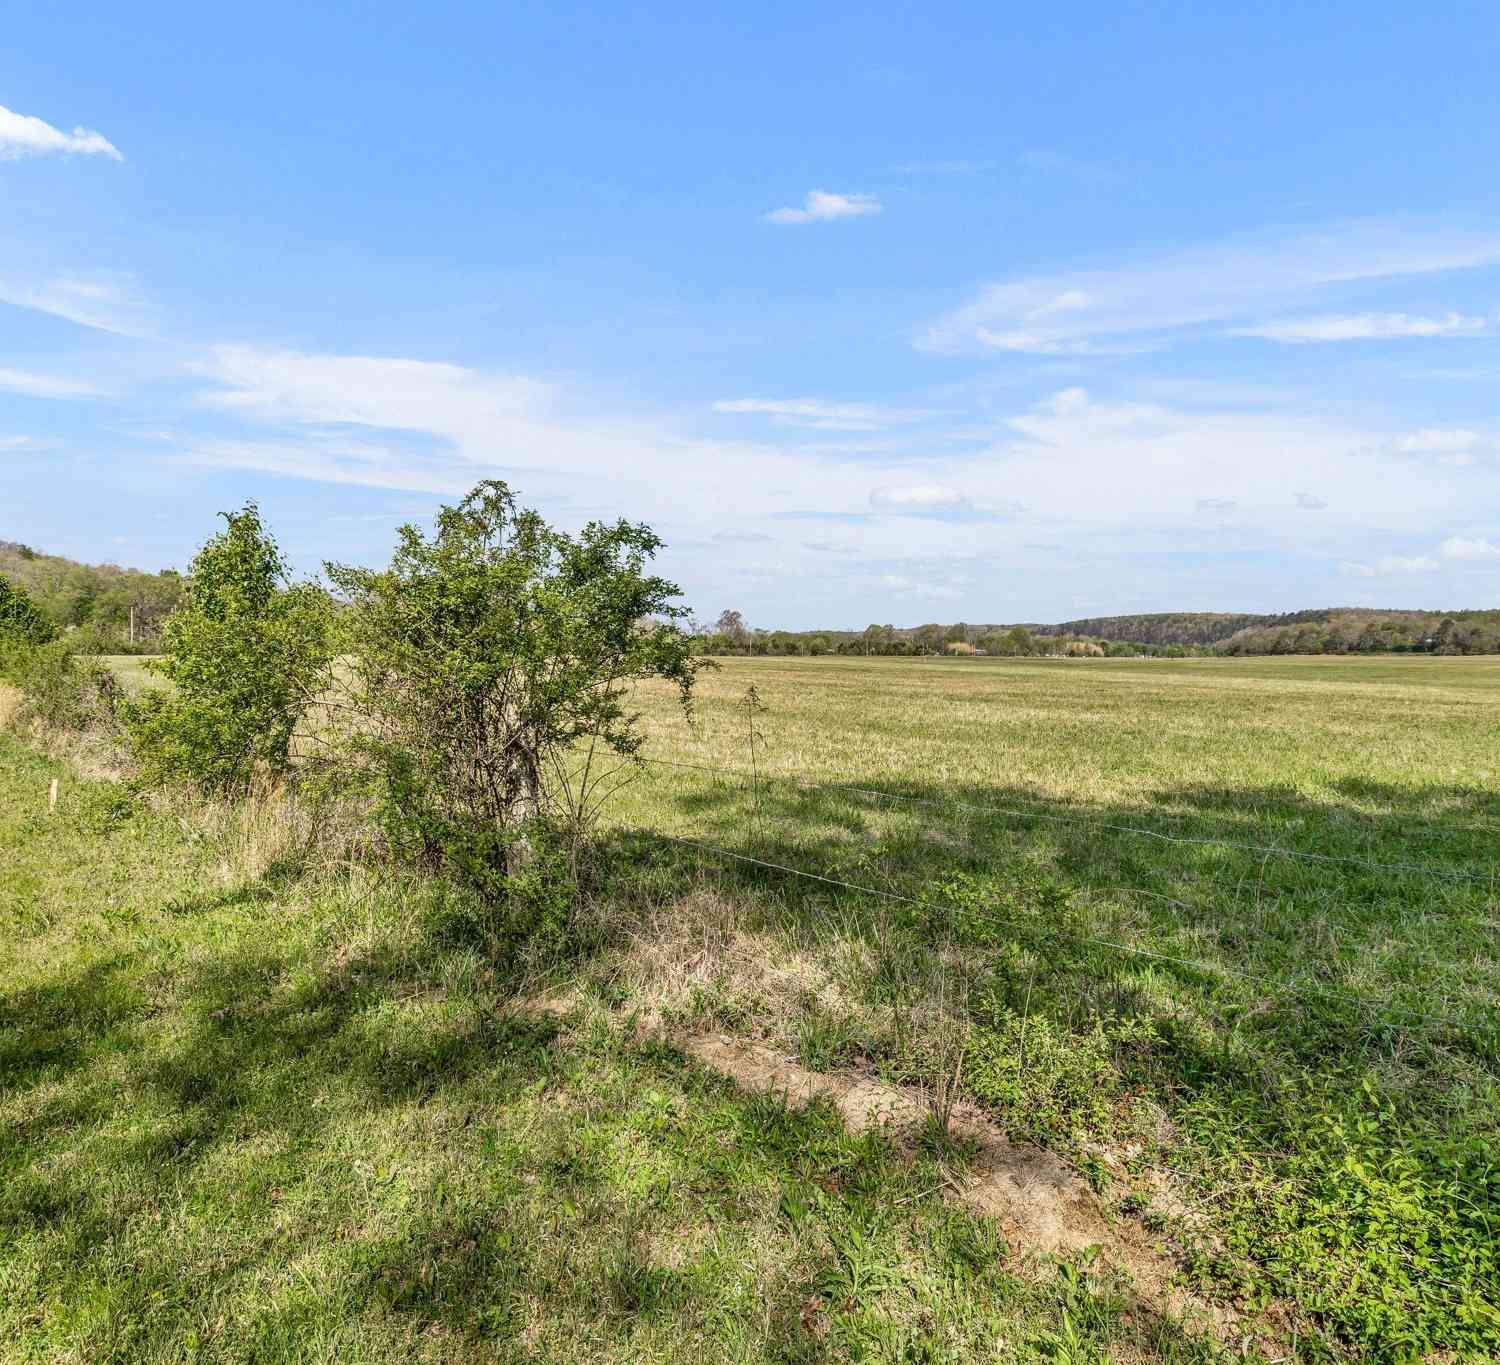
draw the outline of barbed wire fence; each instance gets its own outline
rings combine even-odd
[[[742,784],[754,782],[756,804],[766,783],[784,783],[809,792],[823,792],[886,803],[898,809],[956,810],[983,817],[1018,821],[1033,820],[1181,847],[1212,848],[1330,869],[1361,869],[1387,876],[1486,890],[1489,905],[1500,882],[1500,869],[1385,860],[1204,835],[1174,834],[1082,815],[1027,810],[1011,806],[891,792],[879,788],[758,770],[755,774],[732,767],[642,756],[644,766],[689,771]],[[1042,924],[1013,915],[987,914],[968,904],[960,911],[968,924],[980,924],[1030,945],[1064,942],[1134,961],[1192,972],[1216,987],[1243,984],[1258,998],[1271,996],[1341,1005],[1373,1019],[1394,1021],[1468,1034],[1496,1022],[1492,1007],[1478,1001],[1464,1002],[1458,1013],[1411,1009],[1397,1003],[1334,987],[1296,980],[1271,980],[1263,973],[1173,953],[1053,923]],[[663,829],[636,827],[633,833],[718,859],[849,894],[927,911],[943,904],[944,886],[930,882],[918,888],[921,894],[860,882]],[[1192,912],[1202,908],[1142,887],[1121,886],[1091,890],[1143,896]],[[1406,927],[1425,919],[1451,927],[1461,922],[1457,916],[1447,914],[1406,917]],[[1476,922],[1500,929],[1495,918],[1483,918]]]

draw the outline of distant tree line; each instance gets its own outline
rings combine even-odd
[[[1500,610],[1472,610],[1447,613],[1353,608],[1323,608],[1276,615],[1221,613],[1173,613],[1081,619],[1058,624],[986,625],[928,623],[913,627],[872,624],[861,630],[824,630],[804,632],[751,628],[738,610],[725,610],[713,624],[695,627],[701,649],[715,655],[814,656],[1159,657],[1175,658],[1223,655],[1381,653],[1500,654]]]
[[[1500,653],[1500,611],[1412,612],[1346,609],[1305,615],[1308,619],[1287,620],[1244,628],[1220,643],[1219,652],[1232,655],[1290,654],[1417,653],[1455,655]]]
[[[712,625],[698,625],[695,632],[703,652],[723,656],[812,656],[827,655],[895,657],[951,656],[956,657],[1182,657],[1213,652],[1202,646],[1088,638],[1080,633],[1039,626],[976,626],[961,622],[950,624],[929,623],[907,629],[874,622],[863,630],[825,630],[805,632],[751,628],[739,611],[726,609]]]

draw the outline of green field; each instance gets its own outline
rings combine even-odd
[[[1451,658],[1005,661],[732,659],[704,678],[691,727],[662,694],[640,695],[659,761],[621,776],[584,903],[523,938],[451,890],[302,856],[278,809],[171,810],[65,773],[58,813],[45,810],[53,763],[0,736],[0,926],[0,1340],[12,1359],[875,1360],[1492,1359],[1500,1348],[1500,964],[1495,960],[1500,661]],[[969,1156],[930,1132],[915,1146],[846,1134],[826,1107],[800,1113],[736,1092],[688,1062],[673,1041],[704,1033],[759,1040],[821,1072],[857,1071],[929,1093],[960,1052],[962,1089],[1016,1139],[1052,1149],[1089,1179],[1112,1220],[1154,1238],[1185,1288],[1238,1316],[1215,1332],[1187,1326],[1086,1257],[1054,1269],[942,1196]],[[544,991],[567,1005],[561,1022],[516,1007]]]

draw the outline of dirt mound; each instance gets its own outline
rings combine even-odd
[[[1200,1301],[1172,1284],[1174,1266],[1169,1256],[1137,1225],[1112,1220],[1088,1184],[1057,1156],[1033,1146],[1012,1143],[980,1110],[962,1105],[954,1109],[950,1128],[955,1138],[977,1149],[966,1171],[946,1189],[950,1198],[978,1213],[998,1220],[1011,1246],[1022,1255],[1070,1254],[1096,1247],[1102,1262],[1129,1275],[1142,1299],[1183,1319],[1221,1330],[1236,1320],[1232,1312]],[[837,1108],[852,1133],[881,1127],[899,1144],[911,1144],[929,1112],[921,1094],[867,1077],[811,1072],[765,1045],[716,1035],[693,1035],[672,1040],[690,1057],[750,1092],[778,1094],[794,1108],[825,1097]]]
[[[1067,1255],[1095,1248],[1102,1263],[1127,1275],[1144,1303],[1220,1336],[1240,1320],[1234,1311],[1206,1303],[1174,1284],[1174,1264],[1167,1250],[1138,1223],[1112,1218],[1086,1181],[1056,1155],[1032,1146],[1014,1143],[978,1107],[959,1104],[950,1118],[952,1135],[975,1152],[972,1159],[944,1190],[946,1197],[999,1223],[1011,1248],[1020,1256]],[[765,1044],[711,1034],[675,1034],[669,1039],[692,1059],[749,1092],[778,1095],[796,1109],[824,1097],[833,1104],[852,1133],[878,1128],[909,1151],[930,1112],[922,1094],[866,1075],[811,1072]],[[563,992],[531,998],[527,1008],[561,1018],[571,1013],[578,1003]]]

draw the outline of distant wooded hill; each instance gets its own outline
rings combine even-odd
[[[1355,608],[1321,608],[1282,614],[1183,612],[1085,618],[1058,623],[931,623],[910,627],[871,625],[862,631],[836,630],[797,632],[752,629],[734,613],[726,613],[706,636],[710,650],[723,653],[900,655],[979,652],[990,655],[1224,655],[1419,652],[1450,654],[1500,654],[1500,610],[1435,611]]]
[[[60,629],[85,628],[95,630],[123,650],[152,648],[163,620],[175,605],[181,593],[182,580],[174,570],[155,573],[108,564],[88,565],[60,556],[43,553],[21,543],[0,540],[0,576],[22,592]]]
[[[1384,652],[1500,653],[1500,610],[1435,611],[1356,608],[1322,608],[1278,615],[1210,613],[1169,613],[1083,619],[1040,628],[1039,633],[1162,645],[1211,645],[1221,654]]]

